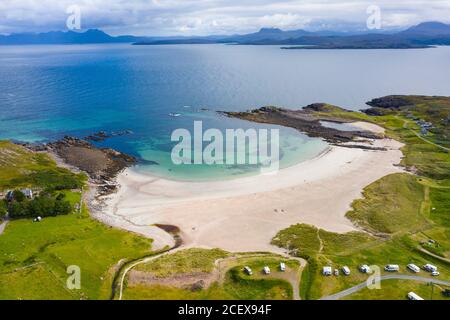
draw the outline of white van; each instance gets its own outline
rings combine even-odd
[[[428,271],[429,272],[435,272],[437,271],[437,267],[433,265],[429,264],[427,264],[423,266],[424,270]]]
[[[408,263],[407,268],[410,270],[415,273],[419,273],[420,272],[420,268],[414,264],[409,264]]]
[[[386,270],[384,271],[391,272],[398,272],[399,270],[399,265],[395,265],[389,264],[390,265],[386,265],[384,269]]]
[[[425,300],[413,292],[409,292],[411,293],[408,293],[408,296],[409,300]]]

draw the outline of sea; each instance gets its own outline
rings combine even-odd
[[[450,46],[429,49],[393,50],[282,50],[279,46],[205,45],[134,46],[129,44],[101,44],[97,45],[66,45],[0,46],[0,139],[34,143],[44,143],[62,138],[67,135],[81,138],[103,130],[113,137],[94,143],[100,147],[110,147],[135,156],[140,160],[134,170],[175,180],[205,180],[228,179],[260,173],[260,166],[248,164],[184,165],[173,164],[172,151],[177,142],[170,140],[175,129],[185,129],[193,133],[194,121],[202,121],[204,130],[214,128],[223,132],[227,129],[278,129],[280,133],[280,167],[288,167],[316,157],[328,148],[327,143],[318,138],[311,138],[293,129],[252,123],[223,116],[219,111],[243,111],[264,106],[277,106],[286,108],[299,109],[311,103],[324,102],[355,110],[367,108],[366,102],[374,98],[392,94],[450,95]]]

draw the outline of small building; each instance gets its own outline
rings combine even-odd
[[[400,268],[399,269],[399,265],[390,264],[385,266],[384,270],[388,272],[398,272]]]
[[[33,198],[33,192],[32,190],[27,188],[28,189],[22,189],[21,191],[24,195],[26,198],[31,199]]]
[[[349,267],[348,266],[344,266],[343,268],[342,266],[342,271],[344,275],[349,276],[351,272],[350,271]]]
[[[359,269],[362,273],[366,273],[367,274],[371,273],[371,268],[367,265],[361,265],[359,268]]]
[[[414,264],[409,264],[408,263],[407,268],[410,270],[415,273],[419,273],[420,272],[420,268]]]
[[[328,266],[324,267],[323,268],[323,272],[321,273],[325,276],[331,276],[332,274],[332,267]]]
[[[415,293],[413,292],[409,292],[408,295],[408,299],[411,300],[425,300],[419,296]]]
[[[246,266],[244,267],[244,271],[247,275],[251,276],[253,273],[252,274],[252,269],[250,267]]]
[[[266,265],[263,269],[263,273],[266,275],[269,275],[271,272],[269,267],[267,266]]]
[[[423,266],[423,269],[429,272],[436,272],[438,270],[436,266],[429,264],[427,264]]]
[[[280,270],[283,272],[287,271],[286,270],[286,264],[283,262],[281,262],[280,265]]]

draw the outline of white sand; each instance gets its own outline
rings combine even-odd
[[[372,132],[381,134],[385,133],[385,129],[382,127],[375,124],[370,123],[366,122],[359,121],[359,122],[348,123],[347,125],[349,125],[361,130],[372,131]]]
[[[329,151],[315,159],[281,170],[277,174],[266,176],[262,175],[227,181],[205,182],[183,182],[158,178],[128,170],[119,176],[120,190],[108,202],[108,207],[99,218],[106,223],[143,234],[154,239],[155,249],[174,244],[168,233],[150,225],[157,223],[175,225],[181,229],[185,247],[217,247],[232,251],[281,251],[269,243],[278,231],[297,223],[307,223],[334,232],[348,232],[356,229],[345,216],[353,200],[359,198],[364,187],[386,175],[401,171],[401,167],[393,166],[401,161],[402,154],[399,148],[403,145],[395,140],[374,140],[373,147],[387,147],[389,151],[371,151],[332,146]]]

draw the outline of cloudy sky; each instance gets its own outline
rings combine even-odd
[[[190,0],[0,0],[0,33],[4,34],[16,32],[33,31],[66,30],[67,8],[76,4],[81,10],[82,29],[99,28],[113,34],[162,35],[187,35],[230,34],[252,32],[262,27],[276,27],[284,29],[293,29],[304,28],[310,30],[318,30],[329,29],[345,31],[360,30],[366,28],[367,8],[372,5],[377,5],[381,8],[382,29],[401,28],[425,21],[435,20],[450,23],[450,0],[380,0],[374,1],[356,0]]]

